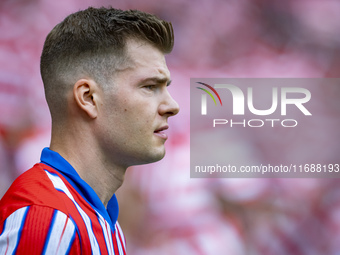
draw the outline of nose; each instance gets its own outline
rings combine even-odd
[[[160,105],[159,108],[159,113],[161,116],[165,116],[170,117],[175,115],[178,114],[178,113],[180,109],[178,104],[172,97],[168,91],[166,91],[164,100],[163,101]]]

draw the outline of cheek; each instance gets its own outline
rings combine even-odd
[[[128,95],[122,95],[118,97],[111,97],[111,101],[107,100],[107,105],[104,104],[105,110],[105,116],[106,116],[110,126],[118,130],[123,134],[130,133],[131,136],[136,135],[141,135],[141,133],[149,132],[153,127],[153,122],[157,113],[157,107],[150,102],[150,98],[141,98],[137,96],[132,97],[131,93]]]
[[[123,134],[135,135],[135,134],[140,132],[143,131],[142,128],[143,124],[147,121],[143,116],[141,112],[136,108],[129,107],[129,105],[125,105],[122,107],[118,107],[111,112],[112,116],[111,117],[111,123],[115,129],[120,131],[122,135]]]

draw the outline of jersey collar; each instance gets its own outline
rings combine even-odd
[[[64,159],[60,154],[47,148],[44,148],[41,155],[41,162],[53,168],[62,174],[66,179],[79,194],[90,204],[92,208],[103,216],[106,221],[110,224],[113,231],[118,217],[118,211],[119,213],[118,202],[116,197],[114,194],[108,203],[107,210],[95,192],[79,175],[69,162]]]

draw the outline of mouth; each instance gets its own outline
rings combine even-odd
[[[155,135],[165,140],[167,140],[168,136],[165,132],[165,130],[167,130],[169,128],[168,125],[165,125],[155,130],[154,133]]]

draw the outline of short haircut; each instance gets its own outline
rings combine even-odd
[[[160,19],[154,15],[136,10],[122,10],[111,8],[95,8],[91,7],[89,8],[72,14],[65,18],[62,22],[55,26],[47,36],[44,45],[41,57],[40,67],[42,79],[44,84],[46,100],[49,105],[52,117],[53,119],[53,111],[60,111],[63,103],[59,100],[70,86],[80,78],[89,77],[95,80],[102,86],[105,87],[104,83],[114,75],[114,71],[122,65],[128,57],[125,51],[125,46],[128,39],[134,39],[147,42],[159,49],[162,53],[166,54],[171,52],[174,44],[174,38],[173,29],[171,23]]]

